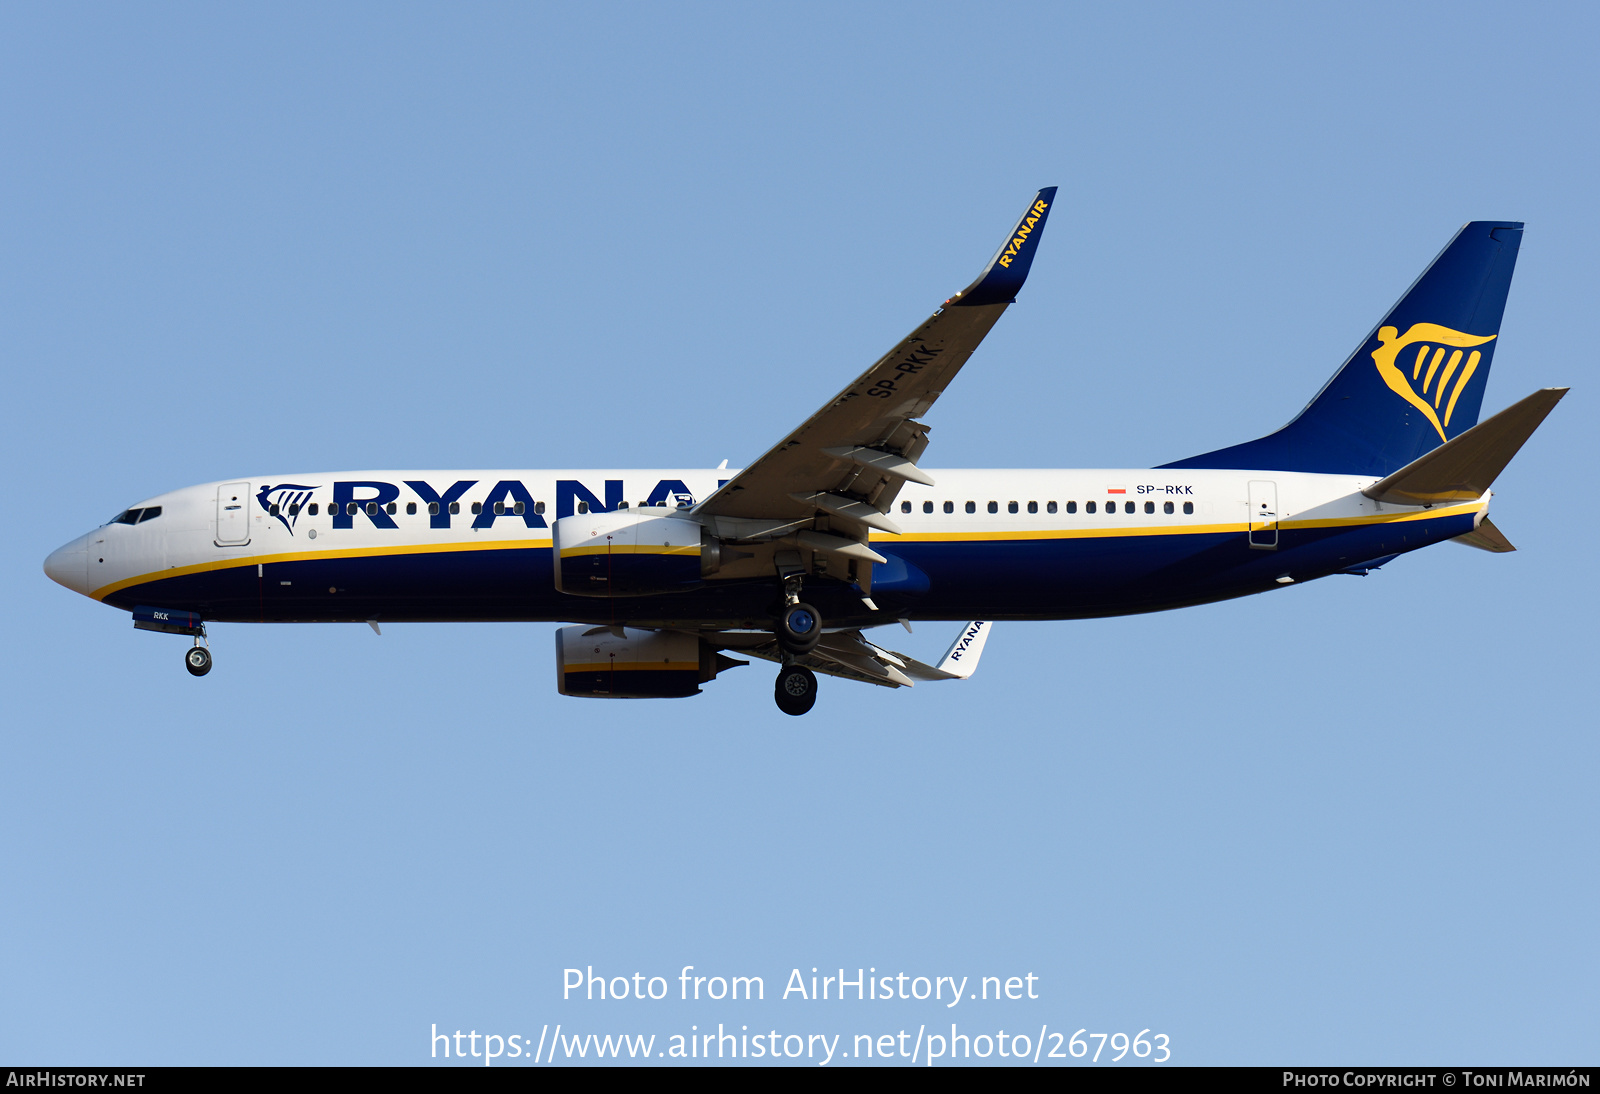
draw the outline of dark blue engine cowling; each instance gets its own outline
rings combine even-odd
[[[748,663],[723,656],[695,634],[647,629],[571,626],[556,631],[557,687],[562,695],[598,698],[674,698],[699,694],[699,685],[715,678],[720,671]]]

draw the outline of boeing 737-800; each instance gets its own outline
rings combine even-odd
[[[775,701],[789,715],[812,708],[819,673],[890,687],[971,676],[993,621],[1089,618],[1176,608],[1276,589],[1333,574],[1363,574],[1406,552],[1451,539],[1496,552],[1514,549],[1487,518],[1491,483],[1567,389],[1542,389],[1479,424],[1478,418],[1523,228],[1519,222],[1473,222],[1465,225],[1303,411],[1286,426],[1262,438],[1150,470],[927,470],[928,427],[922,420],[1022,288],[1056,195],[1041,189],[980,276],[769,451],[742,470],[406,470],[273,474],[193,486],[143,500],[49,555],[45,573],[66,587],[133,614],[134,627],[192,637],[185,664],[196,677],[210,671],[209,622],[547,621],[569,623],[556,633],[557,688],[566,696],[686,697],[748,655],[780,664]],[[869,641],[866,628],[916,620],[969,620],[941,663],[928,665]]]

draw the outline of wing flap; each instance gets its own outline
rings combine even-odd
[[[993,623],[976,621],[967,623],[938,666],[932,666],[900,653],[880,647],[866,639],[859,630],[828,632],[810,653],[789,658],[817,673],[889,687],[909,687],[919,680],[924,682],[969,678],[975,669]],[[740,631],[704,635],[708,640],[747,655],[782,664],[785,656],[770,632]]]

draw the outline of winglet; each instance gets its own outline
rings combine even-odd
[[[977,280],[946,302],[952,306],[979,306],[1014,302],[1016,295],[1027,278],[1050,207],[1054,202],[1057,186],[1042,188]]]
[[[954,678],[967,679],[975,672],[985,644],[992,628],[992,621],[972,621],[967,624],[936,669]]]

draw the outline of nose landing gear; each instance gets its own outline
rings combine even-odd
[[[200,645],[197,637],[196,644],[185,654],[185,667],[190,674],[197,677],[204,676],[211,670],[213,662],[208,647]]]

